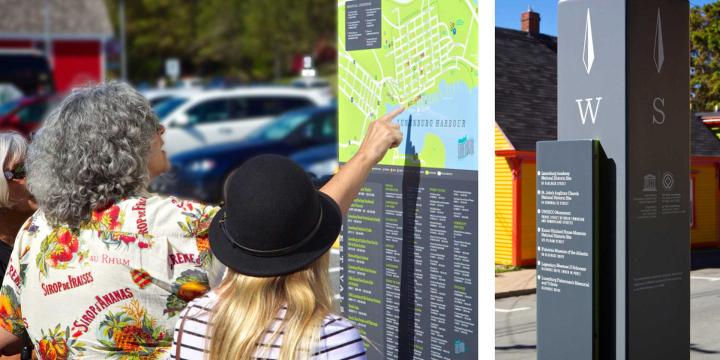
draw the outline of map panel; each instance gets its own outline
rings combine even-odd
[[[467,170],[477,170],[475,137],[477,132],[478,62],[477,0],[381,0],[381,10],[377,12],[377,0],[338,1],[339,81],[339,158],[342,163],[348,161],[358,149],[369,123],[385,113],[399,106],[411,106],[396,119],[405,132],[405,142],[411,141],[412,147],[404,143],[388,152],[381,165],[413,166]],[[381,47],[348,46],[347,42],[372,43],[378,26],[376,22],[379,17]],[[372,19],[369,24],[360,23],[364,19]]]

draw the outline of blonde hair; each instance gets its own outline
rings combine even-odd
[[[258,344],[273,345],[282,334],[282,342],[279,359],[284,360],[310,359],[316,351],[320,338],[320,328],[324,318],[334,310],[328,270],[329,260],[328,252],[306,269],[289,275],[263,278],[243,275],[228,269],[228,273],[220,287],[218,302],[214,307],[210,323],[212,327],[212,334],[209,349],[209,360],[230,359],[249,359],[257,357],[269,357],[271,347],[259,347]],[[288,306],[286,313],[277,329],[272,326],[284,306]]]
[[[12,131],[0,133],[0,165],[2,166],[2,170],[4,173],[6,164],[16,163],[25,158],[27,149],[27,141],[24,136],[19,133]],[[8,183],[4,175],[5,174],[0,174],[0,199],[0,208],[10,207]]]

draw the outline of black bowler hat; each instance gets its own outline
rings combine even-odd
[[[332,198],[316,190],[305,171],[289,159],[274,155],[262,155],[249,160],[230,175],[225,184],[225,205],[214,218],[209,229],[210,246],[215,257],[221,262],[238,273],[258,277],[267,277],[291,274],[307,267],[329,250],[340,231],[342,216],[338,206]]]

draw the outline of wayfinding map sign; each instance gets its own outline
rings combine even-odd
[[[689,4],[687,0],[578,0],[558,2],[558,140],[598,139],[609,161],[603,177],[611,180],[604,187],[607,195],[601,198],[602,230],[612,232],[605,242],[612,246],[600,255],[601,261],[613,260],[599,274],[601,300],[600,351],[612,350],[600,359],[632,360],[636,359],[681,360],[690,358],[690,260],[689,250],[691,210],[689,125]],[[611,308],[602,309],[608,302]]]
[[[339,66],[338,89],[339,119],[339,160],[345,163],[356,153],[371,121],[401,105],[409,108],[395,120],[404,130],[404,142],[389,153],[372,172],[351,209],[344,225],[341,240],[341,301],[344,314],[357,324],[368,340],[368,359],[477,359],[477,226],[478,209],[477,189],[478,57],[477,0],[338,0]]]

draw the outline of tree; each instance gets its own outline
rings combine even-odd
[[[720,106],[720,1],[702,6],[693,7],[690,14],[691,60],[691,104],[693,112],[712,111],[715,106]]]
[[[130,80],[153,80],[163,75],[164,60],[170,56],[181,59],[183,73],[204,76],[228,76],[251,80],[267,80],[287,75],[293,55],[313,53],[319,41],[334,43],[336,35],[336,0],[137,0],[126,1],[127,37]],[[117,30],[117,0],[105,0]]]
[[[198,15],[200,29],[197,40],[199,45],[195,60],[200,63],[200,75],[221,75],[241,78],[246,80],[250,80],[250,73],[247,69],[252,65],[248,63],[247,55],[244,50],[244,34],[246,33],[244,24],[241,20],[241,16],[245,11],[247,4],[245,0],[207,0],[203,5]]]
[[[245,25],[245,31],[248,36],[244,45],[245,50],[252,54],[258,54],[253,60],[255,75],[259,77],[267,77],[271,75],[276,78],[280,77],[286,69],[293,55],[311,53],[318,40],[330,37],[335,38],[336,28],[337,5],[335,0],[304,0],[284,1],[246,0],[247,7],[242,20]]]
[[[197,46],[196,40],[198,31],[197,14],[202,0],[185,0],[181,1],[165,0],[143,0],[139,1],[125,1],[126,7],[127,54],[130,80],[135,81],[156,79],[164,74],[164,63],[166,59],[172,57],[181,59],[183,73],[194,73],[196,64],[193,60]],[[107,0],[110,16],[117,32],[117,0]]]

